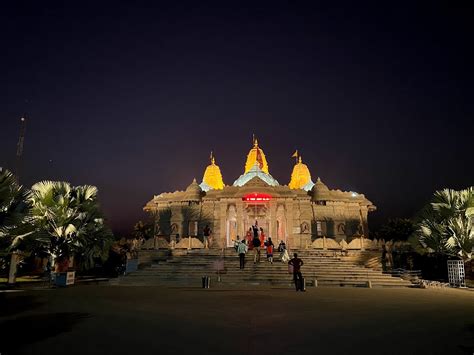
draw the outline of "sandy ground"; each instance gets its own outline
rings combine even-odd
[[[0,294],[0,355],[15,354],[204,354],[454,354],[474,354],[474,292],[459,290],[384,289],[344,288],[309,288],[305,294],[284,289],[238,290],[170,289],[155,287],[79,286],[63,289]]]

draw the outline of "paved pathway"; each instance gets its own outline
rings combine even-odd
[[[154,287],[113,287],[92,285],[64,289],[0,294],[0,351],[2,355],[15,353],[26,354],[194,354],[438,354],[474,354],[474,293],[460,290],[382,289],[347,288],[309,288],[305,294],[282,289],[239,290],[165,289]]]

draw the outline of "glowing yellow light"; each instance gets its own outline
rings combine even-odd
[[[221,172],[219,166],[215,164],[215,158],[214,158],[211,153],[211,163],[206,169],[203,178],[203,182],[209,186],[211,188],[217,190],[222,190],[224,187],[224,185]]]
[[[291,180],[288,186],[292,189],[301,189],[311,181],[311,175],[307,166],[307,165],[303,164],[302,161],[301,157],[299,157],[298,163],[294,165],[293,171],[291,175]]]
[[[268,164],[264,153],[262,149],[258,146],[258,142],[255,138],[253,148],[249,151],[246,162],[245,167],[245,173],[246,173],[252,169],[252,168],[255,164],[257,162],[261,170],[266,173],[269,174]]]

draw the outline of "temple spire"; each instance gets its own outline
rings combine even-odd
[[[289,185],[290,189],[303,189],[307,191],[311,189],[314,184],[311,179],[311,175],[307,166],[307,165],[302,163],[302,158],[300,154],[299,155],[297,150],[292,157],[296,157],[296,162],[292,172],[290,181]]]
[[[200,185],[201,189],[205,191],[214,190],[221,190],[224,188],[224,184],[221,172],[219,166],[215,164],[215,157],[212,150],[210,156],[210,165],[208,165],[204,173],[202,182]]]
[[[257,163],[260,169],[264,172],[268,174],[269,173],[268,164],[264,153],[262,149],[259,147],[257,137],[256,139],[255,134],[253,134],[253,146],[251,150],[249,151],[246,162],[245,167],[245,173],[249,172],[252,167]]]

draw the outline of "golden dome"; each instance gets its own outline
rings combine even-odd
[[[306,164],[302,164],[301,155],[298,160],[293,169],[291,176],[291,180],[289,184],[290,189],[303,189],[308,190],[312,188],[314,184],[311,179],[311,175],[308,168]]]
[[[257,139],[254,139],[254,144],[253,148],[249,151],[246,162],[245,167],[245,173],[249,172],[255,164],[257,162],[260,169],[264,172],[268,174],[269,174],[269,171],[267,161],[264,153],[262,149],[258,146],[258,142]]]
[[[206,170],[205,170],[201,186],[204,190],[214,189],[215,190],[221,190],[224,188],[224,184],[221,172],[219,166],[215,164],[215,159],[211,152],[211,164],[207,166]]]

